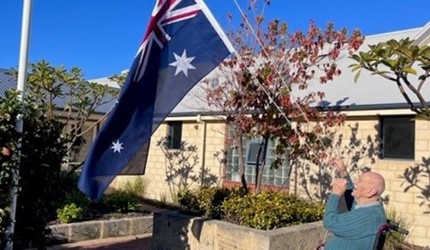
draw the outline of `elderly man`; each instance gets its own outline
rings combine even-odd
[[[343,161],[339,159],[335,159],[330,162],[338,171],[341,177],[334,180],[331,194],[330,194],[326,205],[323,223],[325,228],[333,234],[325,244],[324,250],[337,249],[358,249],[363,250],[368,249],[372,249],[378,229],[382,224],[386,223],[386,219],[382,204],[379,199],[385,188],[385,182],[381,175],[374,172],[367,172],[360,175],[354,186],[350,178]],[[340,199],[347,189],[353,190],[351,194],[354,198],[354,203],[351,210],[344,213],[338,212],[338,207]]]

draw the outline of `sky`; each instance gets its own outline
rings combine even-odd
[[[146,29],[154,5],[156,0],[33,0],[29,52],[29,63],[45,60],[54,66],[63,66],[68,69],[72,67],[77,67],[83,70],[85,79],[89,80],[114,75],[130,67]],[[334,0],[319,1],[315,0],[271,0],[270,6],[264,9],[264,15],[267,20],[279,19],[287,23],[290,31],[306,30],[311,20],[315,21],[317,26],[323,27],[329,22],[333,22],[336,28],[360,29],[364,35],[369,35],[421,27],[430,21],[430,0],[366,0],[356,1]],[[17,68],[19,60],[19,49],[20,43],[23,0],[0,0],[0,68]],[[204,0],[207,5],[224,30],[231,31],[231,26],[226,15],[231,14],[235,20],[239,19],[240,13],[233,0]],[[242,8],[246,8],[248,0],[236,0]]]

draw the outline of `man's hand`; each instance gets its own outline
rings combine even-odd
[[[332,184],[332,194],[335,194],[339,196],[342,196],[345,192],[347,188],[347,181],[345,179],[341,178],[335,178]]]
[[[329,163],[330,165],[334,166],[339,173],[341,177],[345,177],[348,176],[348,172],[345,165],[341,159],[335,158],[336,159],[332,159]]]

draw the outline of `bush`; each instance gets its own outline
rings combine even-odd
[[[28,94],[22,104],[19,100],[17,91],[7,91],[4,98],[0,100],[0,149],[7,148],[9,153],[1,153],[0,188],[0,208],[7,217],[2,218],[0,229],[1,245],[5,244],[4,226],[3,221],[7,221],[8,216],[5,207],[5,203],[10,204],[10,190],[14,182],[13,175],[19,164],[19,191],[16,212],[16,220],[14,234],[14,247],[19,248],[37,247],[44,248],[49,230],[47,226],[49,221],[55,217],[55,201],[60,195],[59,181],[61,164],[66,151],[64,141],[61,136],[63,124],[48,115],[47,106]],[[22,135],[17,134],[14,126],[18,112],[22,112],[24,123],[24,129]],[[17,142],[21,142],[20,155],[17,154]]]
[[[213,219],[222,219],[237,224],[249,227],[266,230],[321,220],[323,216],[323,212],[324,208],[323,204],[309,201],[290,194],[275,192],[266,192],[245,194],[239,190],[223,188],[207,187],[199,190],[187,191],[178,194],[179,202],[183,210],[190,212],[196,215],[202,216]]]
[[[187,190],[178,194],[178,201],[184,211],[188,211],[195,214],[214,219],[221,219],[223,215],[222,207],[222,203],[233,193],[232,190],[225,188],[209,187],[205,187],[198,190],[191,191]]]
[[[148,181],[144,178],[142,177],[138,177],[131,181],[127,181],[123,187],[120,189],[131,194],[135,195],[139,197],[144,198],[146,194],[146,190],[148,185]]]
[[[244,196],[236,195],[231,197],[223,203],[222,208],[225,214],[225,220],[234,223],[254,228],[267,230],[298,224],[321,220],[323,216],[323,212],[324,208],[322,204],[308,201],[293,195],[275,192],[262,192],[257,194],[251,193]]]
[[[57,216],[61,223],[68,223],[78,221],[82,219],[84,214],[84,209],[80,207],[78,207],[75,203],[71,203],[71,204],[66,205],[62,208],[57,209]]]
[[[392,231],[388,236],[385,244],[388,250],[389,249],[406,249],[408,248],[404,246],[408,244],[405,242],[407,235],[405,235],[395,231]],[[386,218],[398,223],[400,227],[405,229],[409,231],[413,224],[413,221],[409,220],[396,210],[394,208],[390,208],[386,210]]]
[[[101,198],[101,202],[106,208],[108,213],[111,212],[123,213],[137,211],[140,207],[140,197],[134,194],[121,190],[117,191],[114,191],[116,192],[110,194],[104,195],[102,199]]]

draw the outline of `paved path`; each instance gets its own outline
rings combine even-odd
[[[94,240],[84,241],[75,243],[71,243],[60,245],[52,246],[47,249],[62,250],[79,250],[84,249],[99,250],[121,250],[125,249],[130,250],[150,250],[151,246],[152,238],[150,233],[145,235],[141,235],[120,237],[111,238]]]

